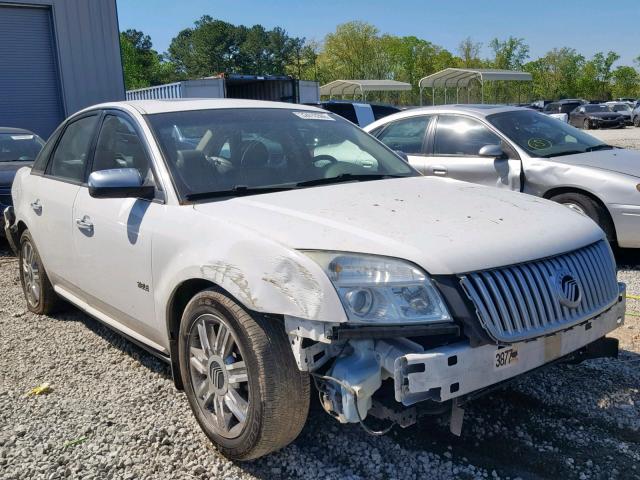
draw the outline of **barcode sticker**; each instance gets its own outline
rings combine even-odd
[[[307,111],[303,112],[291,112],[295,115],[302,119],[307,120],[324,120],[335,121],[335,119],[331,117],[328,113],[318,112],[314,112]]]

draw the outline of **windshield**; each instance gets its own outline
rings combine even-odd
[[[617,104],[612,106],[611,110],[615,112],[627,112],[631,111],[631,109],[629,105],[625,104]]]
[[[156,114],[148,116],[149,122],[154,131],[180,194],[187,198],[209,193],[242,190],[246,191],[277,186],[294,188],[337,181],[348,179],[374,179],[389,176],[414,176],[418,173],[400,158],[373,138],[339,116],[324,112],[287,109],[254,109],[213,109]]]
[[[37,155],[42,148],[43,142],[37,135],[22,133],[0,133],[0,162],[25,161],[34,161]]]
[[[593,137],[559,120],[531,110],[522,110],[499,113],[488,116],[487,120],[532,157],[550,157],[580,153],[606,148],[612,148]]]
[[[585,111],[585,112],[589,113],[600,112],[608,112],[610,111],[607,105],[599,104],[595,104],[593,105],[586,105],[583,107]]]

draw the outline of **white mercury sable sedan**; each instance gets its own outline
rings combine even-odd
[[[384,424],[406,426],[415,421],[416,402],[429,412],[451,411],[451,431],[460,432],[464,403],[488,388],[560,358],[580,358],[617,352],[617,344],[602,338],[624,322],[624,285],[617,283],[614,260],[603,231],[586,216],[544,199],[448,179],[423,177],[395,153],[347,121],[319,109],[297,105],[237,100],[189,100],[112,103],[94,106],[69,117],[51,137],[32,167],[19,170],[12,191],[14,206],[5,210],[7,236],[20,257],[20,276],[29,310],[39,314],[51,313],[64,299],[170,362],[176,386],[184,390],[201,428],[225,455],[239,460],[262,456],[293,442],[305,423],[310,401],[310,378],[315,381],[323,408],[342,423],[359,423],[371,433],[370,416],[381,418]]]

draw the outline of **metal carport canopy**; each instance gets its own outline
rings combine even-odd
[[[404,91],[411,90],[411,84],[392,80],[336,80],[320,87],[320,96],[346,95],[351,95],[359,93],[364,96],[367,92],[376,91]]]
[[[421,79],[418,84],[420,88],[457,87],[467,87],[472,80],[476,79],[483,83],[486,81],[532,81],[532,75],[528,72],[493,69],[473,69],[447,68]]]

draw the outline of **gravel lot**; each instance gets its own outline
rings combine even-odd
[[[175,391],[166,365],[75,309],[48,318],[27,313],[19,284],[16,260],[10,256],[5,243],[0,241],[0,452],[0,479],[80,478],[87,479],[219,479],[319,478],[324,479],[470,479],[474,478],[569,479],[640,479],[640,300],[629,300],[627,324],[614,333],[621,343],[621,358],[592,360],[578,365],[556,365],[469,405],[460,439],[449,434],[446,419],[423,417],[416,426],[381,437],[370,437],[356,425],[340,426],[315,406],[299,439],[281,452],[250,463],[234,463],[220,456],[197,427],[184,395]],[[627,251],[619,253],[619,278],[628,284],[629,294],[640,295],[640,251]],[[592,132],[607,142],[640,148],[640,129]],[[24,394],[46,381],[51,386],[50,394],[28,397]]]

